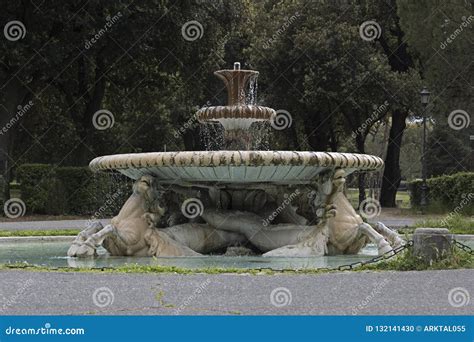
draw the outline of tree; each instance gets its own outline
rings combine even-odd
[[[474,99],[472,95],[472,75],[474,71],[474,65],[472,61],[472,44],[474,15],[472,15],[474,3],[467,1],[455,0],[451,1],[429,0],[418,1],[398,0],[398,12],[401,18],[400,24],[406,34],[406,39],[410,52],[415,58],[426,85],[432,93],[430,103],[429,114],[432,118],[434,123],[433,136],[429,138],[429,145],[427,157],[429,165],[428,171],[437,174],[460,170],[467,171],[472,169],[472,149],[465,148],[469,143],[468,127],[467,123],[474,110]],[[457,110],[462,110],[466,113],[464,117],[464,124],[456,127],[450,120],[450,114]]]
[[[428,177],[440,176],[469,170],[470,166],[470,147],[463,142],[468,137],[462,137],[465,139],[461,139],[454,134],[451,128],[445,126],[437,125],[429,136],[428,145],[429,146],[426,157]]]
[[[223,10],[232,18],[241,1],[233,1],[230,7],[205,6],[195,1],[174,2],[168,1],[159,2],[148,0],[129,4],[92,1],[68,4],[58,1],[43,3],[40,11],[29,1],[8,3],[0,15],[3,23],[18,19],[26,30],[25,38],[17,41],[2,40],[0,47],[2,52],[0,78],[2,89],[0,124],[4,127],[15,117],[16,108],[32,99],[35,104],[0,137],[1,160],[10,162],[5,166],[8,185],[11,175],[11,171],[18,162],[37,161],[70,165],[85,165],[98,153],[132,152],[139,150],[162,150],[166,144],[180,148],[184,135],[174,137],[171,127],[180,125],[192,116],[197,106],[216,94],[208,85],[213,71],[221,65],[223,48],[227,41]],[[93,122],[94,114],[103,109],[111,110],[115,126],[105,131],[97,130]]]
[[[293,146],[303,148],[307,145],[314,150],[336,150],[349,147],[343,143],[351,135],[358,152],[365,153],[365,140],[372,126],[390,114],[392,123],[386,158],[382,199],[382,205],[395,206],[395,196],[400,180],[399,158],[405,121],[417,98],[419,79],[418,73],[411,69],[411,60],[402,41],[403,37],[396,14],[389,6],[373,1],[366,1],[359,4],[345,4],[326,2],[311,2],[295,1],[289,4],[271,1],[259,6],[255,39],[251,47],[253,62],[264,74],[265,99],[275,107],[287,109],[292,114],[294,125],[301,126],[287,131],[287,140],[299,142]],[[364,41],[360,35],[361,23],[375,17],[382,27],[381,37],[374,42]],[[361,200],[364,194],[363,188],[364,180],[362,175],[359,180]],[[374,112],[374,107],[378,108],[387,102],[385,110]],[[299,137],[294,139],[295,132],[299,133]]]

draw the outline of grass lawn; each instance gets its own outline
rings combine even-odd
[[[415,227],[424,227],[447,228],[452,234],[474,234],[474,220],[472,217],[468,217],[459,215],[454,215],[450,216],[446,215],[443,219],[427,219],[416,223]]]
[[[398,191],[396,196],[396,200],[399,208],[405,208],[403,209],[411,208],[410,197],[410,196],[409,192],[405,190],[406,191]],[[346,190],[346,195],[349,200],[354,207],[355,208],[359,207],[358,206],[359,197],[359,190],[355,188],[350,188]],[[366,196],[368,196],[368,190],[366,190]]]

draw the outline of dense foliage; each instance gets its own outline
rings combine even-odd
[[[446,175],[428,179],[427,183],[429,190],[428,196],[430,208],[438,210],[443,209],[447,211],[453,211],[457,214],[464,213],[472,215],[474,212],[474,172],[462,172],[450,175]],[[411,201],[413,206],[418,207],[420,206],[422,180],[418,179],[410,183]]]
[[[21,197],[25,203],[28,213],[33,214],[91,215],[97,218],[115,214],[131,192],[130,184],[104,174],[94,174],[86,167],[60,167],[44,164],[22,164],[17,171],[17,178],[20,183]]]
[[[61,199],[75,190],[56,169],[54,180],[48,177],[50,171],[38,168],[30,181],[18,166],[25,163],[45,163],[60,166],[86,166],[93,157],[106,154],[171,150],[204,150],[201,132],[193,115],[198,107],[225,103],[225,91],[212,74],[215,70],[231,66],[233,61],[240,60],[244,68],[252,68],[261,71],[258,98],[261,104],[288,111],[292,118],[292,126],[271,135],[269,147],[276,149],[324,150],[373,153],[385,159],[386,167],[377,184],[382,186],[381,201],[383,206],[394,206],[396,192],[402,178],[412,178],[420,172],[421,145],[419,129],[406,133],[407,121],[418,122],[424,111],[419,103],[419,89],[426,84],[433,93],[431,106],[426,114],[432,117],[430,129],[430,168],[432,175],[472,170],[472,152],[467,146],[469,141],[468,130],[453,130],[448,126],[447,117],[454,108],[473,113],[471,52],[472,24],[443,48],[438,47],[472,14],[472,4],[463,0],[311,1],[186,0],[182,1],[150,0],[104,2],[97,0],[69,2],[54,0],[39,4],[29,0],[4,2],[0,16],[2,25],[14,20],[22,21],[26,29],[25,38],[17,40],[0,39],[0,170],[7,180],[5,195],[9,197],[8,184],[16,175],[26,181],[25,190],[34,185],[41,189],[60,188],[50,185],[52,181],[62,183],[67,194],[48,195],[43,191],[31,197],[31,210],[45,211],[46,195]],[[113,125],[105,130],[97,129],[92,122],[98,110],[106,110],[113,114]],[[360,29],[366,21],[374,21],[381,27],[377,37],[370,41],[362,39]],[[81,205],[74,209],[61,207],[68,199],[52,206],[59,212],[83,212],[90,206],[85,198],[78,196]],[[198,23],[196,39],[186,39],[184,28],[189,22]],[[67,173],[77,184],[89,177],[77,170]],[[362,190],[368,180],[361,174],[358,185]]]

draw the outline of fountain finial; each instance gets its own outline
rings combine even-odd
[[[216,71],[214,74],[218,77],[223,80],[226,86],[228,93],[228,106],[245,106],[246,96],[246,92],[249,82],[254,79],[259,75],[258,71],[250,70],[243,70],[239,67],[241,66],[240,62],[235,62],[233,68],[234,69],[227,69]]]
[[[246,103],[248,90],[254,90],[254,86],[249,83],[256,81],[259,71],[241,69],[241,62],[234,62],[233,69],[227,69],[216,71],[214,74],[224,82],[226,86],[228,95],[228,102],[226,106],[209,107],[201,108],[196,114],[199,121],[203,123],[210,122],[220,122],[226,131],[225,135],[229,131],[244,130],[248,130],[251,124],[258,121],[269,121],[275,116],[275,111],[270,108],[256,105],[253,103]],[[255,94],[252,94],[251,98],[255,99]],[[245,135],[242,131],[239,136]]]

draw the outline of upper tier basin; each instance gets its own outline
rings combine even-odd
[[[196,116],[201,123],[212,122],[220,122],[226,131],[231,130],[245,129],[247,130],[253,122],[264,121],[271,121],[276,114],[274,109],[266,107],[253,105],[242,105],[240,106],[224,106],[206,107],[197,111]]]
[[[225,183],[245,183],[266,182],[282,184],[299,184],[310,183],[321,171],[331,168],[344,168],[347,175],[356,170],[363,170],[368,171],[380,169],[383,165],[383,160],[375,156],[349,153],[323,152],[267,151],[188,151],[184,152],[162,152],[127,154],[104,156],[93,159],[90,164],[90,168],[95,171],[102,170],[116,170],[133,179],[137,179],[146,174],[154,175],[160,183],[172,183],[176,184],[220,182]]]

